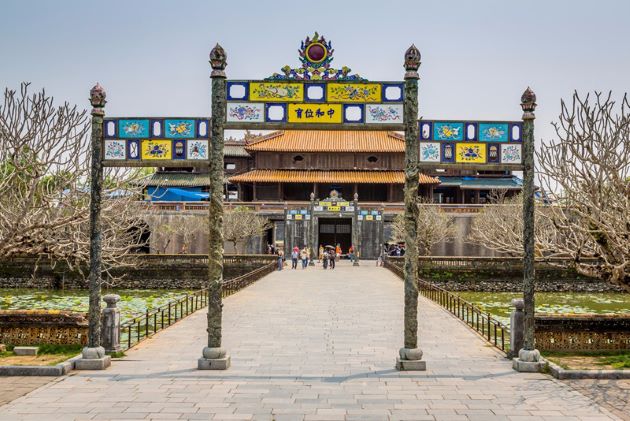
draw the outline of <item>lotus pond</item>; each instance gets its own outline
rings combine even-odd
[[[611,314],[630,313],[630,294],[624,293],[580,293],[549,292],[535,294],[536,312],[556,314],[582,314],[586,313]],[[508,324],[512,308],[510,303],[513,298],[521,298],[523,294],[508,292],[495,293],[462,291],[457,293],[461,298],[474,304],[497,317],[503,324]]]
[[[80,312],[88,312],[88,290],[57,290],[35,289],[10,289],[0,289],[0,310],[13,309],[36,309],[59,310],[68,310]],[[148,309],[153,309],[168,303],[168,301],[180,298],[191,292],[187,290],[141,290],[115,289],[113,290],[103,290],[102,294],[114,293],[120,295],[121,299],[118,305],[121,310],[121,318],[124,320],[143,313]]]

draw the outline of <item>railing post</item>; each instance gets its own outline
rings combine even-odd
[[[120,325],[120,310],[117,306],[117,304],[120,300],[120,296],[115,294],[108,294],[103,297],[103,301],[107,304],[106,308],[102,310],[101,323],[102,333],[101,331],[102,345],[107,353],[116,353],[121,351],[120,340],[121,336]]]
[[[514,308],[510,316],[510,351],[508,354],[509,359],[517,356],[520,349],[522,348],[524,339],[524,300],[520,298],[512,299],[511,303]]]

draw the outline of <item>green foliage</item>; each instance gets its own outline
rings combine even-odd
[[[49,344],[38,345],[39,348],[38,353],[39,355],[46,354],[54,355],[59,354],[76,354],[80,353],[82,349],[82,345],[71,345]]]

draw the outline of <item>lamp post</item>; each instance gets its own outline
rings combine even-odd
[[[534,333],[535,329],[534,322],[535,300],[534,296],[535,286],[534,248],[535,244],[534,232],[535,220],[534,183],[534,126],[536,103],[536,96],[529,86],[521,96],[521,105],[523,112],[523,215],[524,222],[523,239],[524,256],[523,261],[523,275],[524,329],[523,348],[518,351],[518,358],[513,360],[513,368],[518,371],[538,371],[540,364],[540,352],[535,348],[534,339]]]
[[[217,43],[209,55],[212,70],[211,74],[212,84],[211,149],[209,174],[211,187],[209,201],[209,264],[207,329],[208,341],[202,352],[202,357],[198,361],[198,369],[211,370],[223,370],[229,368],[231,360],[225,349],[222,348],[222,306],[223,258],[223,197],[224,161],[224,126],[226,111],[226,75],[224,70],[227,64],[225,50]]]
[[[422,360],[423,352],[418,346],[417,334],[418,330],[418,260],[417,225],[418,210],[417,203],[419,180],[419,166],[418,101],[418,82],[419,76],[417,71],[421,62],[421,56],[418,49],[413,45],[406,51],[404,63],[405,71],[404,116],[403,120],[405,128],[405,184],[404,191],[405,213],[405,248],[406,246],[404,269],[404,347],[400,349],[396,364],[397,370],[426,370],[426,362]]]

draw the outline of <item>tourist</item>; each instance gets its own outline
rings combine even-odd
[[[354,249],[352,245],[351,245],[348,252],[348,256],[349,258],[351,263],[355,262],[354,261]]]
[[[322,251],[321,259],[322,261],[324,271],[328,266],[328,254],[326,251]]]
[[[328,254],[329,258],[329,263],[330,269],[335,269],[335,263],[337,256],[337,254],[335,250],[334,249],[330,249]]]
[[[335,250],[335,257],[337,261],[340,259],[342,252],[342,250],[340,244],[337,244]]]
[[[300,252],[300,257],[302,264],[302,269],[306,269],[306,268],[308,264],[308,251],[306,247],[304,247]]]
[[[278,267],[278,271],[280,271],[283,269],[284,261],[284,253],[282,249],[278,249],[277,253]]]
[[[297,269],[297,265],[299,256],[299,248],[296,246],[295,246],[292,251],[291,255],[292,263],[292,269]]]
[[[324,249],[323,245],[320,244],[318,252],[318,261],[323,261],[324,257]]]

